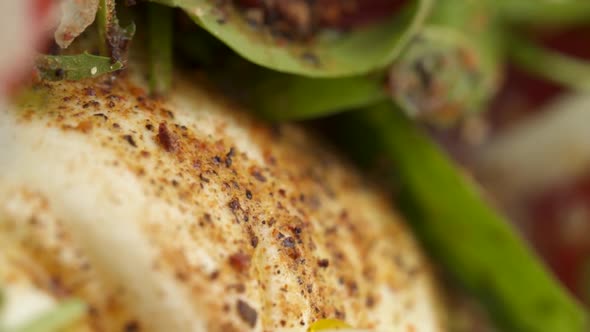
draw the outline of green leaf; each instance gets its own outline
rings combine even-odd
[[[251,107],[261,115],[270,120],[301,120],[325,116],[353,108],[364,107],[389,98],[386,88],[386,78],[384,74],[378,74],[340,78],[315,79],[292,75],[277,73],[267,73],[267,77],[258,80],[252,79],[254,88],[249,94]]]
[[[94,77],[121,69],[123,66],[121,62],[112,63],[109,57],[96,56],[85,53],[85,54],[56,56],[50,55],[43,55],[38,58],[36,62],[36,66],[42,79],[53,80],[77,80]]]
[[[521,68],[535,75],[562,85],[571,89],[583,92],[590,92],[590,62],[585,61],[578,59],[546,49],[536,45],[531,41],[521,37],[512,36],[509,51],[509,56],[514,63]]]
[[[453,164],[426,135],[421,132],[392,103],[383,103],[349,116],[347,120],[348,127],[340,123],[339,128],[365,160],[385,157],[394,166],[390,174],[399,191],[397,197],[412,226],[433,257],[460,283],[479,297],[506,331],[535,332],[588,332],[588,321],[583,309],[549,273],[505,218],[498,214],[485,200],[480,189]]]
[[[67,300],[61,303],[55,308],[37,318],[21,327],[18,328],[14,331],[6,331],[9,332],[58,332],[69,326],[84,315],[86,310],[86,307],[84,303],[75,299]]]
[[[398,15],[384,22],[339,35],[320,34],[313,42],[300,42],[278,43],[266,30],[252,28],[236,9],[225,4],[222,9],[214,0],[151,0],[170,6],[180,7],[199,24],[242,56],[252,62],[277,71],[316,77],[328,77],[349,76],[362,74],[386,67],[395,59],[406,44],[419,29],[426,18],[433,0],[415,0]]]
[[[406,113],[440,123],[450,122],[465,112],[483,110],[499,84],[499,67],[500,55],[499,36],[493,17],[489,17],[487,4],[479,0],[439,0],[436,4],[426,26],[418,33],[392,65],[389,73],[390,85],[386,72],[342,78],[309,78],[261,70],[249,75],[246,88],[250,93],[250,104],[267,119],[280,120],[314,118],[369,105],[386,99],[389,95],[402,105]]]

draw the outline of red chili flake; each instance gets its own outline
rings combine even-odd
[[[236,254],[232,254],[229,258],[229,262],[232,268],[239,272],[244,272],[249,268],[250,262],[250,256],[243,253],[234,253]]]
[[[166,123],[160,123],[158,128],[158,132],[157,136],[158,142],[167,152],[174,152],[177,148],[177,141],[175,136],[171,133],[167,127]]]

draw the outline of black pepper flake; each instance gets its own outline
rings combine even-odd
[[[153,129],[153,125],[149,123],[145,125],[145,128],[150,131],[154,130]]]
[[[256,248],[258,244],[259,240],[259,238],[255,235],[251,237],[250,242],[253,248]]]
[[[133,137],[130,135],[123,135],[123,138],[133,147],[137,147],[137,146],[136,142],[135,142]]]
[[[266,182],[267,178],[258,171],[253,171],[251,174],[255,179],[261,182]]]
[[[109,119],[108,118],[105,114],[101,113],[95,113],[97,114],[93,114],[93,116],[98,117],[100,117],[104,119],[105,121]]]
[[[214,156],[213,160],[215,164],[220,164],[221,162],[221,158],[218,156]]]
[[[251,192],[250,190],[246,190],[246,196],[248,199],[252,199],[252,197],[253,197]]]
[[[327,268],[329,265],[329,260],[327,259],[320,259],[322,260],[318,260],[318,266],[322,268]]]
[[[200,175],[199,173],[199,177],[202,182],[208,183],[211,181],[207,178],[201,173]]]
[[[132,320],[133,321],[128,321],[125,325],[123,330],[126,332],[136,332],[140,331],[140,326],[138,321]]]
[[[236,210],[240,209],[240,205],[239,200],[240,199],[234,198],[228,203],[229,208],[233,211],[235,212]]]
[[[227,168],[231,167],[233,161],[232,158],[235,154],[235,151],[233,147],[231,147],[229,151],[226,155],[225,164]]]
[[[239,315],[241,319],[245,322],[252,328],[256,327],[257,317],[257,311],[250,306],[249,304],[244,301],[238,299],[236,307]]]
[[[282,241],[282,245],[287,248],[291,248],[295,247],[295,240],[291,237],[287,237]]]
[[[346,283],[348,284],[347,285],[348,291],[350,296],[356,296],[358,293],[358,286],[356,282],[354,281],[350,281]]]
[[[174,113],[170,110],[166,109],[162,109],[162,112],[171,119],[174,119]]]

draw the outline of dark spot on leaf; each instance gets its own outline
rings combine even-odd
[[[303,53],[302,58],[304,61],[314,66],[318,66],[320,65],[320,61],[318,57],[312,53],[308,52],[304,52],[306,53]]]

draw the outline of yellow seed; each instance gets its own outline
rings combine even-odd
[[[342,321],[335,319],[322,319],[315,322],[308,328],[308,332],[318,332],[323,330],[344,329],[351,328],[351,326]]]

